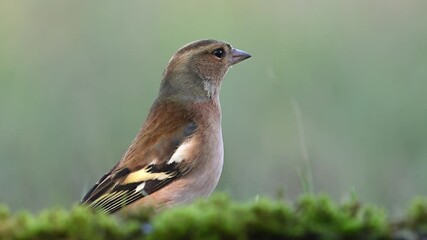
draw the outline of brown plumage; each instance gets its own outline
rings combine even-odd
[[[123,208],[129,210],[145,205],[152,205],[159,208],[189,202],[195,198],[209,195],[214,189],[219,179],[223,163],[223,147],[221,127],[221,112],[219,100],[219,93],[221,82],[230,66],[250,57],[247,53],[233,48],[225,42],[214,40],[201,40],[185,45],[171,59],[164,73],[158,97],[154,103],[144,124],[125,154],[119,162],[92,187],[81,202],[106,213],[113,213]]]

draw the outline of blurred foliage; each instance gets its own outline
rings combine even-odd
[[[102,213],[97,213],[81,206],[76,206],[69,210],[55,208],[44,210],[37,214],[21,211],[17,213],[12,213],[4,206],[0,207],[0,239],[11,240],[66,239],[176,239],[222,239],[245,240],[253,239],[326,240],[405,240],[422,239],[426,236],[427,198],[416,198],[402,218],[398,220],[387,217],[384,210],[378,207],[362,204],[354,198],[338,204],[325,195],[316,196],[308,194],[302,195],[292,204],[266,198],[260,198],[244,203],[233,202],[226,195],[217,194],[210,199],[199,200],[190,205],[182,206],[156,213],[151,209],[143,209],[130,215],[106,215]]]
[[[157,93],[162,72],[172,54],[185,43],[202,38],[222,39],[252,54],[253,58],[234,67],[227,76],[222,86],[223,133],[225,146],[225,166],[218,189],[229,193],[234,199],[246,199],[257,194],[275,196],[278,192],[291,200],[304,191],[326,192],[336,199],[353,189],[361,200],[382,204],[391,209],[398,209],[414,195],[426,195],[427,167],[427,97],[427,26],[426,1],[368,0],[334,1],[330,0],[317,2],[296,0],[247,1],[130,1],[126,3],[108,0],[101,3],[82,1],[6,1],[0,2],[0,184],[1,200],[13,209],[27,208],[35,210],[53,206],[68,206],[78,201],[91,185],[120,158],[135,135]]]
[[[2,208],[0,216],[0,239],[189,239],[234,239],[238,240],[253,239],[326,239],[330,240],[339,239],[390,239],[391,234],[383,210],[374,207],[362,206],[356,202],[349,202],[339,205],[324,196],[317,196],[307,195],[303,196],[292,206],[283,202],[269,200],[265,198],[242,204],[230,201],[225,195],[218,195],[208,200],[200,200],[193,204],[163,211],[157,215],[151,210],[151,215],[147,215],[147,211],[142,211],[142,215],[122,218],[95,213],[84,207],[75,207],[69,211],[58,209],[46,210],[37,215],[22,212],[18,214],[11,214]]]
[[[381,210],[373,207],[360,207],[356,201],[345,205],[339,206],[334,203],[326,196],[315,197],[310,195],[305,195],[298,200],[293,207],[281,202],[265,199],[261,199],[245,204],[232,203],[225,196],[217,196],[207,201],[201,201],[196,204],[166,211],[152,220],[154,231],[150,236],[156,239],[277,239],[326,239],[330,240],[337,239],[385,239],[388,234],[388,229],[385,216]]]

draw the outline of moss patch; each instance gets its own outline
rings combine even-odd
[[[427,199],[417,198],[411,206],[405,219],[392,223],[388,220],[384,210],[375,206],[362,205],[355,201],[339,204],[333,202],[326,196],[304,195],[293,204],[267,199],[260,199],[246,203],[238,203],[231,201],[226,195],[217,195],[205,200],[200,200],[191,205],[179,207],[156,214],[151,210],[145,209],[138,213],[123,218],[97,213],[83,207],[75,207],[71,210],[55,209],[46,210],[36,215],[25,212],[13,214],[8,211],[6,207],[0,207],[0,239],[111,239],[146,239],[150,240],[173,239],[235,239],[239,240],[260,239],[315,239],[324,240],[344,239],[348,240],[357,239],[369,240],[392,239],[415,239],[427,235]]]

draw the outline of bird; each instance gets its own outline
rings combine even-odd
[[[248,53],[232,47],[229,43],[219,40],[205,39],[189,43],[180,48],[170,59],[164,72],[157,98],[150,109],[147,118],[129,147],[120,160],[113,168],[100,178],[81,200],[82,204],[101,212],[109,214],[119,212],[130,212],[135,211],[145,206],[157,209],[164,209],[191,202],[197,198],[209,196],[215,188],[222,172],[224,155],[221,122],[221,110],[219,96],[222,81],[230,67],[252,56]]]

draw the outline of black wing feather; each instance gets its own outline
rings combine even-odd
[[[180,170],[178,164],[174,163],[166,164],[161,166],[149,165],[147,168],[147,172],[154,173],[169,173],[171,177],[162,180],[156,179],[138,182],[130,183],[119,185],[114,186],[112,190],[102,195],[96,196],[96,198],[90,198],[95,200],[93,201],[88,201],[89,205],[94,208],[98,210],[103,211],[107,213],[113,213],[119,210],[125,206],[130,204],[146,196],[151,194],[178,178],[182,176],[184,172]],[[143,184],[143,187],[140,185]],[[99,193],[95,194],[98,195]]]

